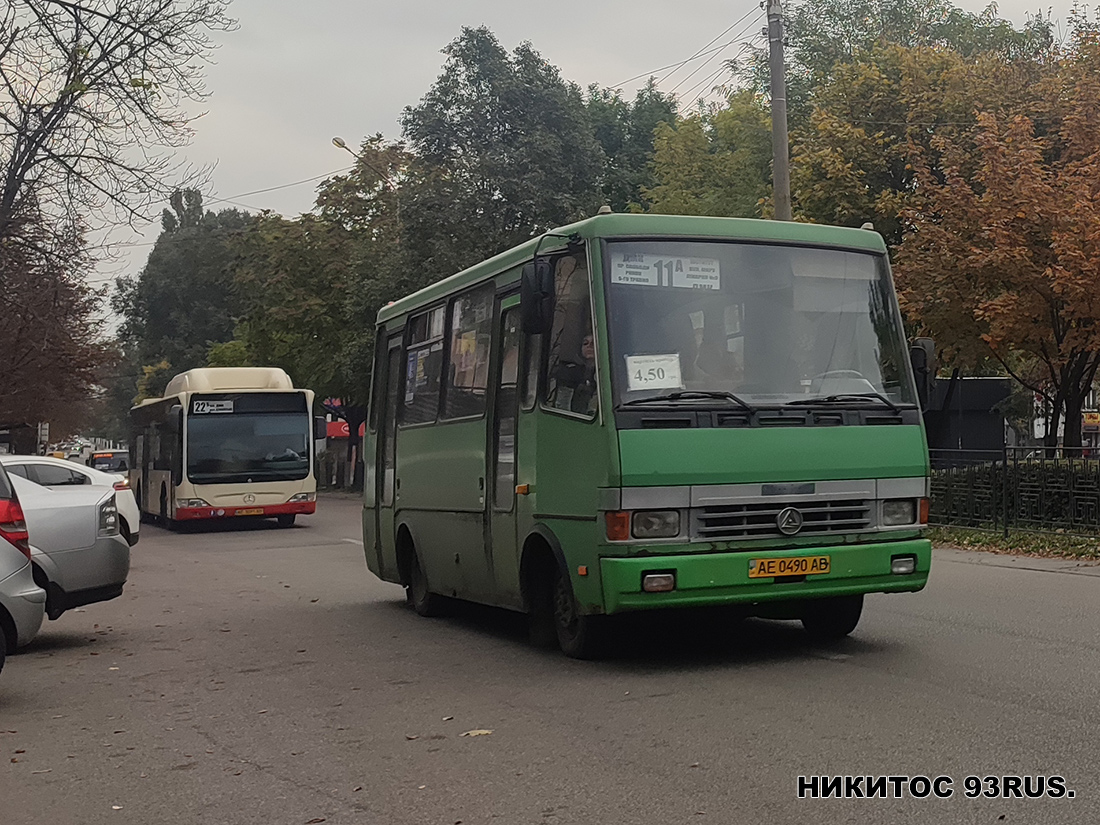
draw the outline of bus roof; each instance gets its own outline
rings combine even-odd
[[[261,390],[293,390],[294,386],[288,374],[283,369],[272,367],[221,367],[217,368],[199,368],[186,371],[175,376],[169,381],[164,393],[165,398],[185,392],[219,392]]]
[[[576,235],[583,239],[641,238],[667,236],[678,236],[687,238],[758,241],[815,245],[864,250],[883,254],[887,251],[882,237],[876,231],[796,222],[753,219],[621,213],[599,215],[552,231],[547,234],[567,236]],[[523,262],[532,256],[539,241],[537,237],[381,308],[377,321],[383,322],[425,305]],[[550,251],[561,246],[561,239],[551,238],[540,246],[540,251]]]

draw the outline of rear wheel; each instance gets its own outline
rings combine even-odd
[[[592,659],[601,657],[606,653],[608,637],[607,617],[599,615],[584,615],[579,612],[568,575],[559,568],[553,584],[552,601],[554,624],[559,645],[563,653],[571,658],[582,659]]]
[[[437,594],[430,592],[427,578],[421,566],[416,551],[412,550],[410,554],[407,591],[407,599],[417,614],[424,617],[435,617],[443,614],[446,606],[446,598]]]
[[[295,514],[281,514],[277,516],[277,522],[280,527],[287,528],[293,526],[296,518]]]
[[[860,619],[863,603],[863,594],[858,595],[837,597],[816,600],[810,603],[801,619],[804,629],[814,642],[830,642],[842,639],[854,631]]]

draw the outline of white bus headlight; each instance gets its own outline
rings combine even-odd
[[[193,499],[176,499],[176,505],[177,509],[192,508],[200,508],[211,507],[205,500],[195,498]]]
[[[316,493],[308,492],[310,493],[301,493],[293,495],[288,501],[288,503],[293,503],[310,502],[316,500]]]
[[[882,505],[882,523],[886,526],[892,526],[912,524],[916,522],[916,501],[912,499],[885,500]]]
[[[644,510],[634,512],[631,521],[631,533],[634,538],[666,538],[678,536],[680,530],[680,514],[678,510]]]

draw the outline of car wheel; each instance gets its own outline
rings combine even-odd
[[[584,615],[579,612],[568,576],[565,572],[559,569],[553,584],[553,608],[554,624],[560,648],[567,657],[579,659],[595,659],[605,655],[607,649],[608,633],[607,617],[598,615]]]
[[[837,597],[815,600],[810,603],[801,619],[804,629],[814,642],[833,642],[845,637],[855,630],[860,618],[863,604],[863,594],[858,595]]]
[[[277,516],[277,522],[280,527],[288,528],[294,525],[296,516],[293,514],[281,514]]]
[[[413,550],[409,564],[409,582],[407,588],[407,597],[410,604],[418,615],[425,617],[436,617],[444,614],[447,602],[446,597],[430,592],[428,581],[419,561],[417,553]]]
[[[124,517],[119,516],[119,530],[120,534],[125,540],[129,546],[133,547],[132,535],[128,523]]]

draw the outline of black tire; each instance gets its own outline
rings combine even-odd
[[[608,617],[599,615],[584,615],[579,612],[568,575],[559,569],[553,583],[552,598],[552,613],[559,646],[566,656],[577,659],[596,659],[606,655],[608,638]]]
[[[171,531],[175,531],[177,527],[177,522],[169,517],[169,510],[166,489],[162,487],[160,499],[160,521],[162,526]]]
[[[134,543],[128,523],[125,518],[119,515],[119,530],[120,534],[125,540],[128,546],[132,547]]]
[[[292,527],[295,524],[296,514],[281,514],[277,516],[277,522],[279,527],[286,528]]]
[[[2,672],[5,661],[6,655],[6,644],[3,638],[0,634],[0,672]]]
[[[810,603],[801,619],[804,629],[814,642],[832,642],[840,640],[854,631],[860,619],[863,605],[863,594],[858,595],[837,597],[816,600]]]
[[[446,597],[430,592],[427,578],[423,571],[415,550],[410,553],[408,584],[406,590],[407,600],[417,614],[423,617],[435,617],[444,615],[447,603]]]

